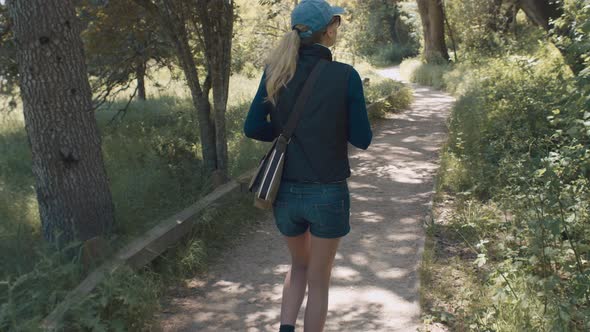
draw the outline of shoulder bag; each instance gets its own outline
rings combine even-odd
[[[281,181],[285,155],[287,147],[291,140],[292,135],[295,129],[311,93],[314,84],[323,68],[329,61],[321,59],[314,67],[311,73],[307,79],[298,97],[293,110],[289,117],[288,121],[282,132],[273,142],[270,149],[265,155],[260,162],[255,175],[251,180],[249,186],[249,191],[255,193],[254,206],[261,209],[271,209],[277,194]]]

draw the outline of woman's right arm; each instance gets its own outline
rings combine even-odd
[[[274,131],[271,123],[268,118],[270,106],[265,100],[267,96],[267,92],[265,84],[265,74],[263,74],[257,93],[251,105],[244,124],[244,134],[250,138],[262,141],[273,141],[275,137]]]

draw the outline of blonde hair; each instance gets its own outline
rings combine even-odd
[[[266,82],[267,96],[266,100],[276,106],[279,92],[282,87],[286,87],[286,85],[293,77],[295,73],[298,57],[299,48],[301,44],[308,45],[319,42],[322,38],[322,35],[326,33],[326,28],[316,31],[310,36],[300,40],[299,32],[306,32],[310,29],[307,25],[297,24],[292,31],[286,33],[275,48],[269,55],[266,60]],[[329,26],[341,21],[339,16],[334,16],[328,25]]]
[[[279,43],[269,55],[266,61],[266,82],[267,96],[266,100],[276,106],[279,91],[283,87],[292,79],[295,74],[299,47],[301,43],[298,30],[295,29],[285,34]]]

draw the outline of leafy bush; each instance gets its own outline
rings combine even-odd
[[[443,76],[452,68],[451,65],[426,63],[419,59],[415,58],[403,60],[400,66],[400,70],[403,77],[409,81],[412,82],[433,87],[439,89],[446,88]]]
[[[460,205],[475,200],[488,206],[495,205],[498,217],[491,219],[477,212],[474,218],[454,221],[453,227],[460,227],[467,247],[475,250],[473,259],[480,267],[477,273],[481,278],[481,286],[457,296],[468,302],[456,323],[472,330],[516,331],[587,331],[590,326],[590,202],[590,108],[588,76],[590,63],[586,57],[576,77],[569,68],[575,68],[566,56],[567,64],[555,48],[547,44],[531,54],[483,58],[476,62],[465,62],[442,74],[446,87],[460,96],[451,116],[449,141],[445,152],[440,189],[452,192],[460,198]],[[579,27],[586,27],[590,7],[586,6],[569,13],[578,19],[569,22]],[[578,36],[570,47],[573,53],[588,44],[588,34]]]
[[[162,97],[145,102],[134,103],[124,116],[109,124],[122,105],[112,105],[112,110],[103,109],[97,112],[97,120],[101,129],[104,157],[109,177],[116,210],[118,245],[124,244],[128,238],[144,231],[156,222],[193,203],[208,191],[208,182],[203,172],[198,141],[198,130],[190,101],[182,98]],[[0,304],[0,331],[35,331],[38,323],[83,278],[78,258],[69,258],[44,247],[39,231],[38,207],[30,167],[30,154],[22,121],[6,119],[0,131],[0,145],[4,156],[0,162],[0,237]],[[73,330],[90,329],[138,330],[140,322],[147,324],[157,302],[158,281],[149,273],[138,274],[126,271],[110,277],[85,303],[82,311],[73,313],[69,320]],[[230,154],[230,172],[234,177],[255,166],[266,145],[243,138],[242,129],[248,103],[234,101],[227,111],[228,142]],[[203,269],[197,241],[172,260],[182,261],[186,269]]]
[[[378,65],[387,65],[398,63],[404,58],[418,54],[420,46],[420,37],[417,31],[417,23],[416,19],[410,12],[403,9],[399,4],[379,1],[370,1],[358,2],[355,17],[351,23],[352,45],[353,49],[360,54],[366,57],[372,62]]]
[[[367,103],[370,104],[384,98],[391,97],[399,100],[400,109],[407,107],[411,102],[408,97],[408,95],[411,96],[411,89],[404,84],[395,80],[391,80],[387,79],[376,83],[370,83],[368,87],[365,88],[365,98]]]
[[[388,112],[395,112],[400,111],[409,107],[413,101],[413,90],[402,83],[397,81],[386,79],[374,84],[372,82],[365,90],[365,97],[367,104],[370,104],[368,110],[370,119],[376,119],[385,117]]]
[[[48,254],[50,248],[38,248],[36,261],[28,272],[12,273],[4,277],[0,287],[0,331],[36,331],[41,320],[57,302],[62,300],[69,288],[79,280],[82,271],[79,262],[80,255],[69,255],[65,252],[74,248],[78,245],[73,243],[70,247]]]
[[[153,312],[159,308],[159,301],[161,288],[160,281],[160,276],[148,270],[138,273],[126,267],[122,267],[114,273],[108,276],[83,302],[69,310],[64,319],[65,330],[119,331],[135,331],[144,330],[152,324],[154,319]]]
[[[540,151],[544,148],[543,143],[537,139],[550,133],[549,123],[546,118],[551,115],[551,106],[562,102],[568,86],[564,78],[566,71],[544,66],[535,59],[507,58],[503,59],[489,59],[487,67],[472,68],[472,75],[478,77],[479,81],[471,86],[469,91],[458,100],[451,119],[451,132],[450,143],[451,151],[464,161],[469,171],[469,177],[479,184],[477,193],[488,197],[494,190],[506,184],[498,176],[503,165],[511,163],[524,155],[536,161],[540,156],[535,147]]]

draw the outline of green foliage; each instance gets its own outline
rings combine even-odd
[[[382,99],[389,97],[389,96],[400,97],[400,108],[404,108],[408,106],[412,102],[408,100],[408,95],[407,91],[409,91],[411,97],[411,90],[404,84],[400,82],[388,79],[375,83],[371,83],[365,87],[365,96],[366,102],[370,104]]]
[[[70,309],[64,319],[65,330],[115,331],[130,331],[147,330],[154,319],[153,312],[159,308],[159,299],[162,291],[160,276],[148,270],[138,274],[127,267],[122,267],[108,276],[81,304]]]
[[[544,145],[538,138],[549,132],[549,124],[546,118],[552,114],[548,106],[563,102],[563,97],[567,92],[566,72],[538,64],[538,59],[513,58],[489,59],[487,67],[471,68],[471,74],[479,79],[476,84],[472,82],[468,92],[459,99],[451,119],[451,133],[450,142],[451,150],[457,157],[466,161],[469,178],[474,179],[482,189],[477,189],[476,193],[488,197],[496,188],[506,185],[500,178],[488,176],[500,172],[505,163],[509,165],[523,156],[535,160],[541,157],[535,148],[543,151]]]
[[[25,272],[21,271],[7,275],[3,274],[0,286],[0,331],[36,331],[41,320],[57,302],[62,300],[70,287],[78,281],[82,271],[78,263],[80,255],[76,254],[72,256],[67,251],[75,250],[79,244],[75,243],[61,251],[53,251],[37,244],[36,253],[36,261],[31,269]]]
[[[369,119],[374,120],[386,117],[387,113],[398,112],[407,108],[408,108],[413,101],[413,90],[402,83],[397,81],[387,79],[376,83],[372,83],[367,87],[365,89],[365,99],[369,105],[368,108]]]
[[[459,97],[451,117],[449,142],[444,154],[438,190],[450,192],[459,198],[455,208],[459,216],[464,216],[469,206],[475,204],[487,206],[495,212],[495,218],[474,209],[473,217],[452,219],[445,227],[460,235],[463,244],[453,244],[471,252],[468,259],[478,266],[477,271],[466,271],[465,281],[478,276],[479,283],[473,283],[474,289],[452,295],[454,304],[460,302],[451,312],[456,318],[451,324],[457,329],[484,331],[587,331],[590,327],[590,204],[590,154],[588,148],[590,141],[589,63],[586,57],[575,77],[570,70],[571,63],[567,52],[565,59],[550,45],[538,45],[535,52],[481,58],[477,61],[463,62],[442,75],[443,84]],[[568,3],[574,7],[566,7],[566,17],[575,17],[576,27],[585,27],[588,22],[590,7],[579,0]],[[579,34],[567,48],[575,59],[578,50],[587,47],[587,35]],[[451,235],[442,236],[446,230],[432,230],[446,239],[457,240]],[[438,320],[437,309],[433,307],[432,318]],[[464,271],[459,261],[457,271]]]
[[[437,321],[444,323],[455,331],[549,331],[554,317],[548,314],[534,284],[528,281],[529,276],[520,269],[526,262],[507,250],[507,246],[516,247],[520,246],[513,233],[518,231],[497,205],[467,198],[458,197],[457,201],[447,203],[451,210],[442,220],[428,227],[429,239],[426,245],[424,261],[420,271],[423,282],[422,297],[427,306],[427,314],[424,318],[426,323]]]
[[[359,2],[354,10],[354,18],[350,28],[353,42],[352,45],[355,51],[371,60],[374,63],[378,65],[388,65],[401,62],[404,57],[417,55],[420,45],[420,38],[417,32],[416,24],[416,17],[411,12],[403,10],[401,6],[395,2],[374,1],[367,1]]]
[[[232,71],[240,73],[252,78],[258,75],[262,68],[267,55],[283,35],[291,30],[289,26],[290,22],[289,18],[291,10],[293,9],[292,2],[278,1],[271,0],[267,1],[260,1],[260,6],[254,6],[248,1],[243,0],[237,2],[240,9],[239,19],[236,23],[234,40],[232,44]]]
[[[148,101],[132,103],[127,112],[111,121],[125,102],[118,102],[97,112],[97,121],[101,130],[104,157],[116,209],[116,232],[119,236],[115,245],[124,245],[127,239],[146,230],[156,222],[192,204],[211,189],[202,169],[201,155],[198,143],[198,128],[190,99],[164,96]],[[0,164],[0,303],[7,303],[0,311],[0,330],[12,331],[31,330],[81,279],[77,260],[69,263],[51,254],[52,250],[42,247],[37,203],[30,166],[30,151],[22,121],[11,115],[2,118],[0,134],[0,148],[3,155]],[[75,329],[138,330],[137,325],[150,323],[150,316],[157,304],[158,280],[147,271],[139,275],[127,271],[112,277],[85,303],[80,312],[72,313],[68,322]],[[249,104],[243,98],[251,98],[252,89],[234,88],[232,92],[232,101],[227,113],[227,125],[231,175],[236,176],[255,166],[267,145],[244,138],[242,128]],[[178,275],[190,275],[181,271],[204,270],[203,242],[213,239],[216,232],[228,232],[230,223],[236,229],[236,220],[251,213],[246,211],[249,202],[237,209],[242,215],[212,214],[211,217],[227,218],[224,224],[210,218],[208,226],[211,231],[198,238],[170,260],[179,262]],[[257,81],[234,76],[232,85],[256,86]],[[222,230],[216,226],[226,224]]]
[[[496,2],[492,0],[468,0],[464,1],[454,0],[445,1],[445,11],[447,19],[451,28],[447,33],[453,33],[456,42],[461,44],[463,52],[470,54],[474,52],[480,52],[497,51],[499,44],[499,35],[492,28],[494,22],[498,18],[491,16]]]
[[[137,79],[138,72],[149,77],[150,73],[150,67],[158,68],[166,66],[171,67],[171,60],[174,55],[173,46],[167,41],[164,31],[158,21],[149,18],[144,8],[133,1],[129,0],[109,1],[98,4],[94,1],[84,0],[78,7],[79,14],[86,25],[86,29],[82,32],[89,73],[93,87],[93,91],[102,98],[109,96],[117,88],[128,86],[132,80]]]
[[[18,70],[16,60],[16,46],[13,39],[13,34],[11,26],[11,21],[8,15],[7,7],[4,3],[0,3],[0,97],[7,96],[11,97],[17,83]],[[13,97],[5,100],[0,100],[0,112],[14,109],[16,105],[16,101]]]
[[[412,82],[434,87],[434,88],[441,89],[446,87],[443,77],[452,67],[452,64],[445,64],[427,63],[415,58],[405,60],[401,63],[400,68],[401,74],[408,80]]]
[[[564,51],[566,61],[576,73],[580,72],[588,68],[588,61],[590,61],[590,5],[587,1],[573,0],[563,0],[564,11],[564,15],[555,21],[552,33],[557,47]],[[588,78],[589,73],[582,73],[581,77]]]
[[[31,166],[31,154],[23,124],[11,115],[0,115],[0,152],[2,156],[0,160],[0,213],[0,265],[0,280],[4,280],[7,276],[15,273],[22,269],[27,270],[35,263],[25,258],[35,255],[34,249],[39,233],[37,201],[33,187],[34,181]]]
[[[107,171],[116,209],[116,246],[122,246],[131,237],[146,230],[156,222],[196,201],[211,188],[202,167],[198,124],[185,82],[173,76],[163,79],[158,71],[151,71],[147,84],[154,97],[146,102],[133,102],[124,113],[126,100],[103,105],[96,113]],[[0,229],[0,331],[33,331],[38,329],[38,324],[84,276],[77,255],[65,254],[43,246],[39,231],[40,221],[33,177],[30,169],[31,157],[23,122],[14,111],[0,122]],[[85,302],[70,311],[64,323],[65,330],[95,330],[134,331],[150,328],[153,311],[157,309],[159,296],[165,284],[202,271],[227,246],[226,242],[240,237],[242,227],[258,220],[260,216],[249,199],[229,201],[233,209],[212,208],[196,218],[199,223],[192,236],[152,264],[153,271],[160,272],[159,277],[148,270],[137,272],[123,269],[110,276]],[[103,87],[102,74],[119,88],[124,87],[134,76],[137,64],[147,59],[166,58],[169,50],[163,50],[159,28],[144,19],[141,8],[128,1],[103,2],[90,0],[87,8],[79,7],[79,14],[88,25],[83,35],[92,75],[91,81]],[[267,29],[274,33],[283,24],[285,15],[274,15],[276,28],[257,29],[268,21],[259,14],[257,6],[243,7],[254,14],[244,18],[234,41],[234,70],[243,72],[249,76],[233,75],[231,82],[227,121],[230,176],[237,176],[256,165],[267,145],[245,138],[242,133],[244,118],[259,80],[251,79],[259,75],[263,50],[277,39],[265,33]],[[388,98],[383,102],[387,111],[404,108],[411,102],[411,90],[398,83],[376,81],[368,91],[372,99]],[[259,33],[255,39],[240,40],[244,35],[254,30]],[[9,77],[1,71],[9,67],[0,66],[0,78]],[[5,22],[0,4],[0,26]],[[153,45],[157,50],[145,49]]]

